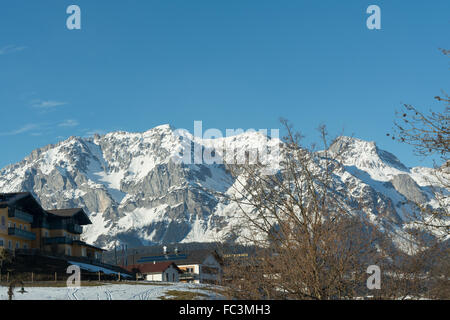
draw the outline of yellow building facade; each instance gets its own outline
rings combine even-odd
[[[55,210],[44,210],[30,193],[16,193],[0,194],[0,248],[12,250],[33,250],[50,255],[84,257],[96,260],[101,260],[103,250],[102,249],[86,243],[80,239],[83,230],[82,225],[92,224],[84,210],[79,208]]]

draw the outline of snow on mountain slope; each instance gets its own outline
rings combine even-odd
[[[234,150],[256,149],[267,143],[273,148],[281,142],[277,139],[269,139],[259,132],[246,132],[235,136],[197,141],[188,133],[180,134],[168,125],[162,125],[142,133],[115,132],[91,138],[72,137],[55,145],[51,145],[35,150],[21,162],[8,166],[0,171],[0,192],[31,191],[46,209],[76,207],[83,207],[93,223],[85,228],[85,236],[87,241],[110,249],[117,240],[126,243],[130,246],[160,243],[222,240],[233,226],[237,208],[235,204],[223,202],[216,196],[216,192],[232,192],[235,180],[221,163],[184,164],[177,161],[186,146],[186,142],[210,150],[215,157],[223,157],[223,147]],[[403,222],[402,210],[410,210],[406,200],[418,197],[426,202],[433,203],[433,196],[429,189],[428,177],[434,170],[427,168],[407,168],[392,154],[377,148],[375,143],[343,136],[330,150],[338,151],[339,143],[345,142],[348,146],[343,159],[345,170],[339,175],[340,183],[348,187],[352,195],[364,198],[371,210],[369,215],[375,220],[380,210],[388,209],[400,230]],[[276,153],[267,153],[268,160],[277,170],[278,162]]]
[[[346,137],[342,137],[330,148],[335,151],[340,150],[346,150],[342,152],[343,164],[350,168],[353,167],[370,175],[371,178],[377,181],[390,181],[393,176],[403,173],[409,173],[409,169],[404,166],[394,155],[386,151],[379,149],[374,142],[370,142],[354,138]]]

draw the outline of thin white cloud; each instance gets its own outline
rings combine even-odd
[[[53,132],[56,127],[61,128],[73,128],[79,125],[78,121],[72,119],[68,119],[60,122],[46,123],[34,123],[26,124],[16,128],[9,130],[11,131],[0,132],[0,136],[14,136],[24,134],[28,134],[35,137],[50,134]]]
[[[0,48],[0,55],[3,55],[18,52],[23,50],[27,48],[24,46],[8,45]]]
[[[67,119],[69,120],[66,120],[58,124],[58,127],[75,127],[79,125],[79,122],[75,120],[71,119]]]
[[[39,126],[35,124],[28,124],[19,128],[6,132],[4,132],[0,133],[0,136],[10,136],[17,135],[28,132],[33,130],[38,129]]]
[[[84,129],[85,135],[85,137],[91,137],[97,134],[99,135],[103,135],[107,133],[107,131],[102,129]]]
[[[50,100],[38,100],[40,99],[31,101],[31,106],[36,108],[43,109],[50,109],[56,107],[62,106],[67,104],[67,102],[58,101]]]

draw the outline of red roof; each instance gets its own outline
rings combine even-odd
[[[136,272],[134,271],[139,270],[139,273],[145,274],[148,273],[161,273],[171,266],[171,265],[181,273],[182,272],[175,263],[171,262],[160,262],[156,263],[147,263],[143,264],[131,265],[127,266],[126,269],[131,272]]]

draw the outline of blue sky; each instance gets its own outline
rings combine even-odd
[[[411,148],[392,141],[386,135],[392,128],[395,110],[400,109],[402,103],[411,103],[423,110],[441,107],[432,100],[442,89],[449,90],[449,63],[437,48],[450,48],[450,2],[446,0],[408,2],[396,0],[383,1],[219,0],[133,0],[127,1],[73,0],[1,1],[0,11],[0,137],[2,144],[0,167],[19,161],[34,149],[75,135],[81,136],[118,130],[143,131],[164,123],[193,131],[193,120],[203,120],[203,128],[257,128],[278,128],[280,117],[287,118],[311,140],[316,136],[315,128],[322,123],[328,125],[330,133],[343,133],[376,142],[382,148],[394,153],[407,165],[430,165],[430,161],[422,160],[414,155]],[[82,30],[66,29],[66,9],[71,3],[81,7]],[[366,9],[371,3],[381,7],[381,30],[367,30],[366,25]]]

